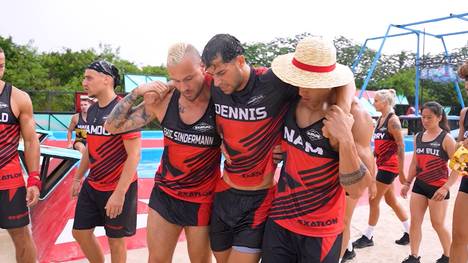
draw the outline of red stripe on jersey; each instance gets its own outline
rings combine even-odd
[[[280,144],[281,134],[283,119],[288,107],[285,105],[278,115],[273,118],[269,118],[259,121],[243,121],[227,119],[217,115],[216,120],[220,130],[223,135],[223,142],[226,149],[231,160],[231,163],[224,162],[224,169],[225,173],[233,183],[239,186],[256,186],[262,183],[265,176],[273,174],[277,167],[272,158],[272,151],[274,146]],[[230,127],[225,129],[224,127]]]
[[[321,252],[320,261],[323,261],[330,251],[336,241],[337,236],[331,236],[329,237],[323,237],[321,241]]]
[[[200,147],[178,143],[165,137],[164,142],[165,147],[160,165],[155,177],[155,181],[161,188],[165,192],[175,198],[191,202],[202,203],[212,202],[215,188],[217,183],[221,176],[220,165],[221,152],[219,147]]]
[[[197,225],[200,226],[205,226],[209,225],[212,207],[212,204],[210,203],[201,203],[198,212],[198,216]]]
[[[91,186],[97,190],[102,191],[110,191],[115,190],[123,170],[124,164],[127,158],[127,154],[123,142],[123,135],[117,135],[105,136],[88,134],[88,145],[90,164],[90,172],[88,177],[88,181]],[[136,172],[132,181],[134,182],[137,178]]]
[[[282,143],[286,153],[283,166],[277,188],[275,196],[269,215],[276,223],[291,231],[302,235],[320,237],[337,235],[343,231],[344,227],[345,198],[344,191],[339,183],[338,168],[338,160],[333,158],[323,157],[312,157],[307,153],[287,143]]]
[[[397,155],[398,147],[394,140],[385,140],[375,139],[374,143],[375,147],[376,163],[379,170],[383,170],[388,171],[394,173],[399,173],[398,164],[398,159]]]
[[[2,123],[4,124],[0,124],[0,190],[4,190],[17,188],[25,185],[22,173],[22,169],[20,163],[18,152],[18,148],[20,135],[20,128],[19,124],[6,124]]]
[[[433,186],[440,187],[445,184],[448,180],[448,168],[447,161],[436,156],[423,154],[417,154],[416,159],[417,157],[417,178],[428,184]]]

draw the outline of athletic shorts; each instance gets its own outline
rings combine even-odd
[[[205,226],[209,225],[212,203],[195,203],[177,199],[166,193],[157,185],[155,185],[152,191],[149,203],[149,207],[159,213],[164,219],[173,224],[181,226]]]
[[[87,139],[78,139],[74,141],[73,144],[73,149],[77,150],[76,145],[75,147],[76,143],[82,143],[85,147],[87,143],[86,140]]]
[[[98,191],[90,186],[87,180],[85,180],[81,189],[76,206],[73,229],[79,230],[92,229],[98,226],[104,226],[107,236],[111,238],[120,238],[134,235],[136,231],[137,205],[137,183],[136,181],[131,184],[126,193],[123,209],[121,214],[115,218],[111,219],[106,214],[105,206],[113,191]]]
[[[468,176],[464,176],[461,181],[459,191],[463,192],[468,194]]]
[[[0,228],[7,229],[17,228],[25,226],[29,224],[29,211],[26,202],[26,189],[24,186],[19,188],[4,190],[0,190]]]
[[[398,175],[399,174],[388,171],[382,170],[378,170],[376,177],[376,179],[377,181],[388,185],[392,184],[394,180]]]
[[[272,220],[268,219],[265,229],[262,251],[262,263],[318,263],[334,263],[339,262],[342,240],[342,233],[336,236],[326,237],[313,237],[301,235],[290,231],[277,224]]]
[[[428,184],[417,178],[416,178],[415,182],[413,186],[412,192],[420,194],[425,196],[429,199],[431,199],[435,193],[440,187],[433,186]],[[445,199],[449,199],[450,197],[450,192],[448,192],[445,198]]]
[[[236,247],[251,251],[261,251],[264,228],[268,213],[272,203],[274,192],[274,187],[267,189],[251,191],[246,191],[229,188],[224,191],[215,193],[212,215],[211,215],[210,238],[211,246],[212,250],[218,252],[226,250],[232,247]]]

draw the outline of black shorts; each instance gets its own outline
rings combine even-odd
[[[224,191],[215,193],[212,215],[211,215],[210,238],[211,246],[212,250],[218,252],[226,250],[234,246],[260,250],[262,246],[263,233],[267,217],[273,198],[274,188],[252,191],[246,191],[230,188]]]
[[[26,189],[24,186],[14,189],[4,190],[0,190],[0,228],[7,229],[17,228],[25,226],[29,224],[29,212],[28,208],[26,204]]]
[[[78,139],[74,141],[73,144],[73,149],[77,150],[76,145],[75,147],[76,143],[82,143],[85,147],[87,143],[86,140],[87,139]]]
[[[164,192],[161,188],[155,185],[152,191],[149,203],[149,207],[157,212],[170,223],[181,226],[205,226],[209,225],[212,203],[195,203],[177,199]]]
[[[125,196],[124,206],[120,215],[113,219],[110,218],[106,215],[105,206],[113,191],[98,191],[90,186],[87,180],[85,180],[79,194],[78,201],[76,206],[73,229],[80,230],[91,229],[97,226],[104,226],[107,236],[111,238],[120,238],[134,235],[136,231],[137,205],[137,182],[133,182],[128,189]]]
[[[376,177],[376,181],[389,185],[393,183],[394,180],[398,175],[399,174],[388,171],[382,170],[378,170]]]
[[[420,194],[425,196],[429,199],[431,199],[435,193],[440,187],[433,186],[428,184],[417,178],[416,177],[412,190],[412,192]],[[445,199],[449,199],[450,197],[450,192],[448,192],[445,198]]]
[[[290,231],[277,224],[269,218],[266,224],[262,252],[262,263],[334,263],[339,262],[342,240],[342,234],[330,237],[313,237],[301,235]]]
[[[464,176],[461,181],[459,191],[463,192],[468,194],[468,176]]]

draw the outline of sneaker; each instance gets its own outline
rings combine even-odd
[[[395,243],[399,245],[405,245],[409,244],[410,240],[409,239],[409,234],[405,232],[403,236],[398,240],[395,240]]]
[[[341,261],[341,263],[344,263],[348,261],[353,259],[356,255],[355,250],[354,252],[354,247],[352,251],[350,251],[347,249],[346,249]]]
[[[416,257],[412,255],[408,255],[410,256],[408,257],[404,260],[403,259],[402,263],[420,263],[420,257]]]
[[[361,235],[363,236],[354,242],[352,244],[354,248],[363,248],[367,247],[374,246],[373,237],[370,239],[368,239],[365,235]]]
[[[449,257],[448,257],[444,255],[442,255],[441,258],[437,259],[436,263],[449,263]]]

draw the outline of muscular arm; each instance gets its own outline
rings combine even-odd
[[[160,121],[163,117],[167,108],[171,96],[167,96],[173,91],[173,87],[160,82],[155,81],[147,84],[142,85],[136,88],[117,104],[107,118],[105,125],[105,129],[111,133],[116,134],[121,133],[139,128],[149,123],[156,118]],[[144,101],[134,108],[133,105],[139,96],[144,96]]]
[[[354,81],[352,81],[352,82],[340,87],[336,88],[336,102],[339,107],[345,112],[349,113],[351,110],[352,105],[355,95],[356,91],[356,87]]]
[[[325,127],[328,131],[327,132],[332,138],[338,142],[339,160],[340,158],[339,165],[340,183],[351,198],[356,199],[360,197],[362,193],[369,185],[372,179],[368,170],[365,165],[361,163],[355,142],[355,140],[352,132],[353,122],[352,118],[348,116],[337,106],[332,106],[326,115],[326,120],[324,121]]]
[[[76,126],[78,122],[78,117],[80,113],[77,113],[72,116],[69,126],[67,130],[67,142],[69,146],[71,144],[72,136],[72,132]]]
[[[15,95],[15,101],[19,104],[17,104],[20,112],[19,116],[19,120],[21,129],[21,133],[24,141],[24,148],[25,160],[28,172],[38,172],[40,167],[39,163],[40,157],[40,146],[39,141],[37,135],[35,131],[35,122],[33,116],[33,112],[32,103],[28,94],[22,91],[16,90]]]
[[[74,176],[74,180],[77,181],[81,181],[82,178],[88,169],[89,167],[89,155],[88,146],[86,146],[86,149],[81,158],[79,167],[77,171]]]
[[[131,92],[123,99],[117,104],[109,115],[105,123],[105,129],[111,133],[116,134],[121,133],[139,128],[151,122],[155,118],[155,114],[151,112],[148,112],[143,102],[134,108],[133,105],[138,96]]]
[[[370,115],[366,110],[362,108],[357,99],[355,99],[351,109],[351,113],[354,118],[354,122],[352,130],[353,135],[355,142],[356,147],[359,157],[368,169],[370,173],[371,177],[375,177],[376,172],[375,161],[373,153],[371,147],[371,142],[373,134],[373,124],[372,119]]]
[[[394,115],[390,120],[389,122],[388,129],[389,132],[393,137],[394,138],[398,148],[397,152],[398,160],[399,173],[400,183],[405,183],[406,181],[406,177],[404,172],[405,154],[405,147],[404,140],[401,129],[401,124],[398,118]]]

